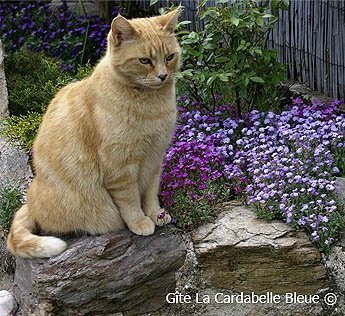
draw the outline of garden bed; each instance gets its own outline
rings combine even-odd
[[[219,213],[217,205],[234,199],[253,206],[259,217],[269,219],[281,219],[295,227],[303,227],[322,252],[328,253],[344,224],[344,219],[339,202],[336,197],[335,177],[345,175],[344,149],[345,125],[340,100],[326,104],[316,101],[307,101],[300,97],[286,98],[291,94],[281,95],[282,90],[268,77],[273,70],[264,72],[260,67],[260,61],[271,62],[279,78],[283,77],[283,66],[273,61],[277,53],[265,48],[265,41],[253,42],[246,38],[246,44],[239,38],[250,31],[263,37],[276,22],[268,7],[257,8],[250,6],[243,8],[222,5],[218,7],[200,7],[200,15],[207,16],[204,30],[182,35],[183,57],[184,67],[178,82],[179,92],[178,103],[179,117],[173,143],[166,155],[161,186],[161,203],[176,217],[178,230],[190,230],[214,218]],[[12,143],[16,143],[30,153],[33,140],[47,105],[59,89],[70,82],[84,78],[92,72],[92,66],[86,62],[96,62],[105,47],[105,38],[108,27],[99,17],[77,16],[62,6],[52,10],[45,2],[31,3],[22,2],[17,4],[2,3],[0,7],[0,19],[3,23],[2,34],[9,55],[5,60],[8,79],[10,118],[5,120],[2,132]],[[214,17],[218,14],[224,21],[224,30],[217,28],[216,34],[220,35],[224,32],[233,38],[233,44],[238,48],[222,46],[217,47],[212,65],[206,59],[207,53],[200,55],[206,42],[211,44],[204,49],[211,50],[215,43],[209,32],[216,22]],[[229,56],[236,54],[249,62],[254,70],[262,73],[262,79],[244,64],[239,68]],[[221,71],[223,64],[244,77],[238,83],[229,72],[215,72],[216,68]],[[63,44],[73,47],[72,55],[66,56],[67,47],[59,47]],[[192,63],[196,63],[193,79],[188,75]],[[66,71],[66,64],[71,66],[75,71]],[[200,95],[196,97],[194,89],[199,87]],[[254,101],[258,102],[255,110],[251,110]],[[272,88],[273,93],[271,97],[266,92]],[[214,79],[205,81],[205,75]],[[226,19],[235,15],[237,20]],[[235,89],[242,89],[238,96]]]
[[[208,293],[217,290],[211,286],[225,287],[230,294],[235,290],[243,290],[241,282],[235,289],[230,286],[240,279],[251,285],[243,289],[249,291],[261,284],[260,291],[265,287],[265,276],[274,270],[272,281],[283,284],[281,265],[291,272],[287,279],[296,282],[294,272],[300,276],[310,273],[307,281],[314,280],[312,291],[329,286],[321,257],[325,262],[339,290],[344,276],[339,270],[343,267],[344,255],[337,242],[345,226],[344,201],[339,197],[337,177],[345,177],[345,124],[344,103],[337,100],[328,102],[310,101],[291,93],[277,84],[284,76],[284,66],[276,62],[276,52],[266,49],[264,42],[251,41],[252,33],[263,39],[275,22],[267,7],[250,7],[240,12],[237,8],[221,6],[200,11],[205,15],[206,30],[180,35],[183,48],[183,67],[177,83],[179,116],[173,141],[166,155],[162,177],[160,198],[162,204],[174,217],[173,233],[182,233],[187,252],[185,263],[177,274],[177,289],[185,294]],[[5,59],[8,84],[10,117],[3,121],[2,133],[12,145],[20,146],[27,154],[31,154],[32,143],[47,105],[61,87],[73,81],[82,79],[91,73],[92,66],[104,51],[106,34],[109,26],[98,17],[77,16],[62,8],[51,9],[45,2],[12,4],[0,3],[1,34],[8,54]],[[329,311],[320,305],[310,307],[293,305],[270,306],[268,311],[256,306],[233,305],[231,311],[220,305],[206,306],[195,304],[191,306],[170,306],[154,315],[232,315],[248,312],[257,315],[324,315]],[[4,202],[0,206],[0,236],[3,240],[12,217],[22,197],[15,189],[4,184],[1,193]],[[249,256],[260,268],[262,260],[267,260],[266,269],[259,279],[243,279],[242,272],[252,277],[247,260]],[[233,41],[231,46],[216,45],[224,31]],[[212,232],[218,232],[218,249],[214,244]],[[344,297],[339,294],[340,310],[344,308]],[[222,272],[226,272],[230,285],[224,283]],[[238,209],[224,206],[230,204],[246,206]],[[327,315],[337,315],[336,305]],[[218,276],[215,283],[213,269],[217,269]],[[216,27],[216,37],[209,31]],[[323,254],[319,253],[311,244],[312,242]],[[206,255],[202,252],[207,248],[211,251]],[[255,245],[257,238],[264,242]],[[231,271],[222,268],[224,263]],[[306,284],[297,282],[303,289]],[[249,210],[254,210],[259,220]],[[245,217],[236,219],[236,214]],[[155,235],[149,238],[164,238]],[[246,244],[246,238],[253,242]]]

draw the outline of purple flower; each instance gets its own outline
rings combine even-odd
[[[164,211],[162,212],[161,213],[157,215],[157,219],[160,220],[164,219],[164,218],[166,214],[166,212]]]
[[[22,1],[15,4],[10,4],[3,2],[0,3],[0,31],[6,51],[12,52],[24,46],[36,52],[42,51],[46,54],[59,59],[65,63],[71,65],[72,69],[81,63],[85,63],[89,60],[92,64],[99,59],[105,48],[106,44],[106,36],[109,29],[109,25],[105,24],[97,16],[79,16],[61,7],[56,8],[58,12],[54,12],[50,9],[50,5],[45,2],[41,1],[34,4],[26,1]],[[84,51],[83,46],[77,43],[87,43]],[[59,49],[62,43],[66,46],[62,49]],[[83,49],[83,60],[81,60]]]

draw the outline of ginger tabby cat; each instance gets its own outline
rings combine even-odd
[[[170,222],[171,218],[167,213],[162,221],[156,217],[163,211],[159,205],[158,194],[162,162],[175,125],[176,113],[174,76],[178,70],[180,61],[180,48],[174,34],[174,30],[180,10],[180,8],[161,16],[128,20],[121,16],[116,17],[112,22],[108,38],[107,52],[95,68],[91,76],[81,81],[70,84],[60,90],[51,102],[45,115],[34,143],[34,167],[36,174],[28,190],[27,203],[20,208],[14,218],[10,231],[7,244],[10,251],[15,255],[27,258],[38,257],[51,257],[64,251],[68,245],[62,240],[55,237],[33,235],[34,231],[39,229],[49,233],[66,233],[82,231],[92,234],[101,234],[127,228],[135,234],[147,236],[154,233],[155,226]]]

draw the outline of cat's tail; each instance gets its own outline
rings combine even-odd
[[[31,217],[27,206],[25,203],[17,212],[12,223],[9,235],[7,241],[7,247],[13,255],[19,256],[25,258],[32,258],[36,257],[41,258],[47,258],[61,253],[67,248],[67,244],[63,240],[53,237],[38,236],[31,233],[35,228],[35,222]]]

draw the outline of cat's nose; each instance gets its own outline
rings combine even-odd
[[[158,75],[158,78],[160,78],[162,82],[166,79],[168,75],[166,74],[162,74]]]

